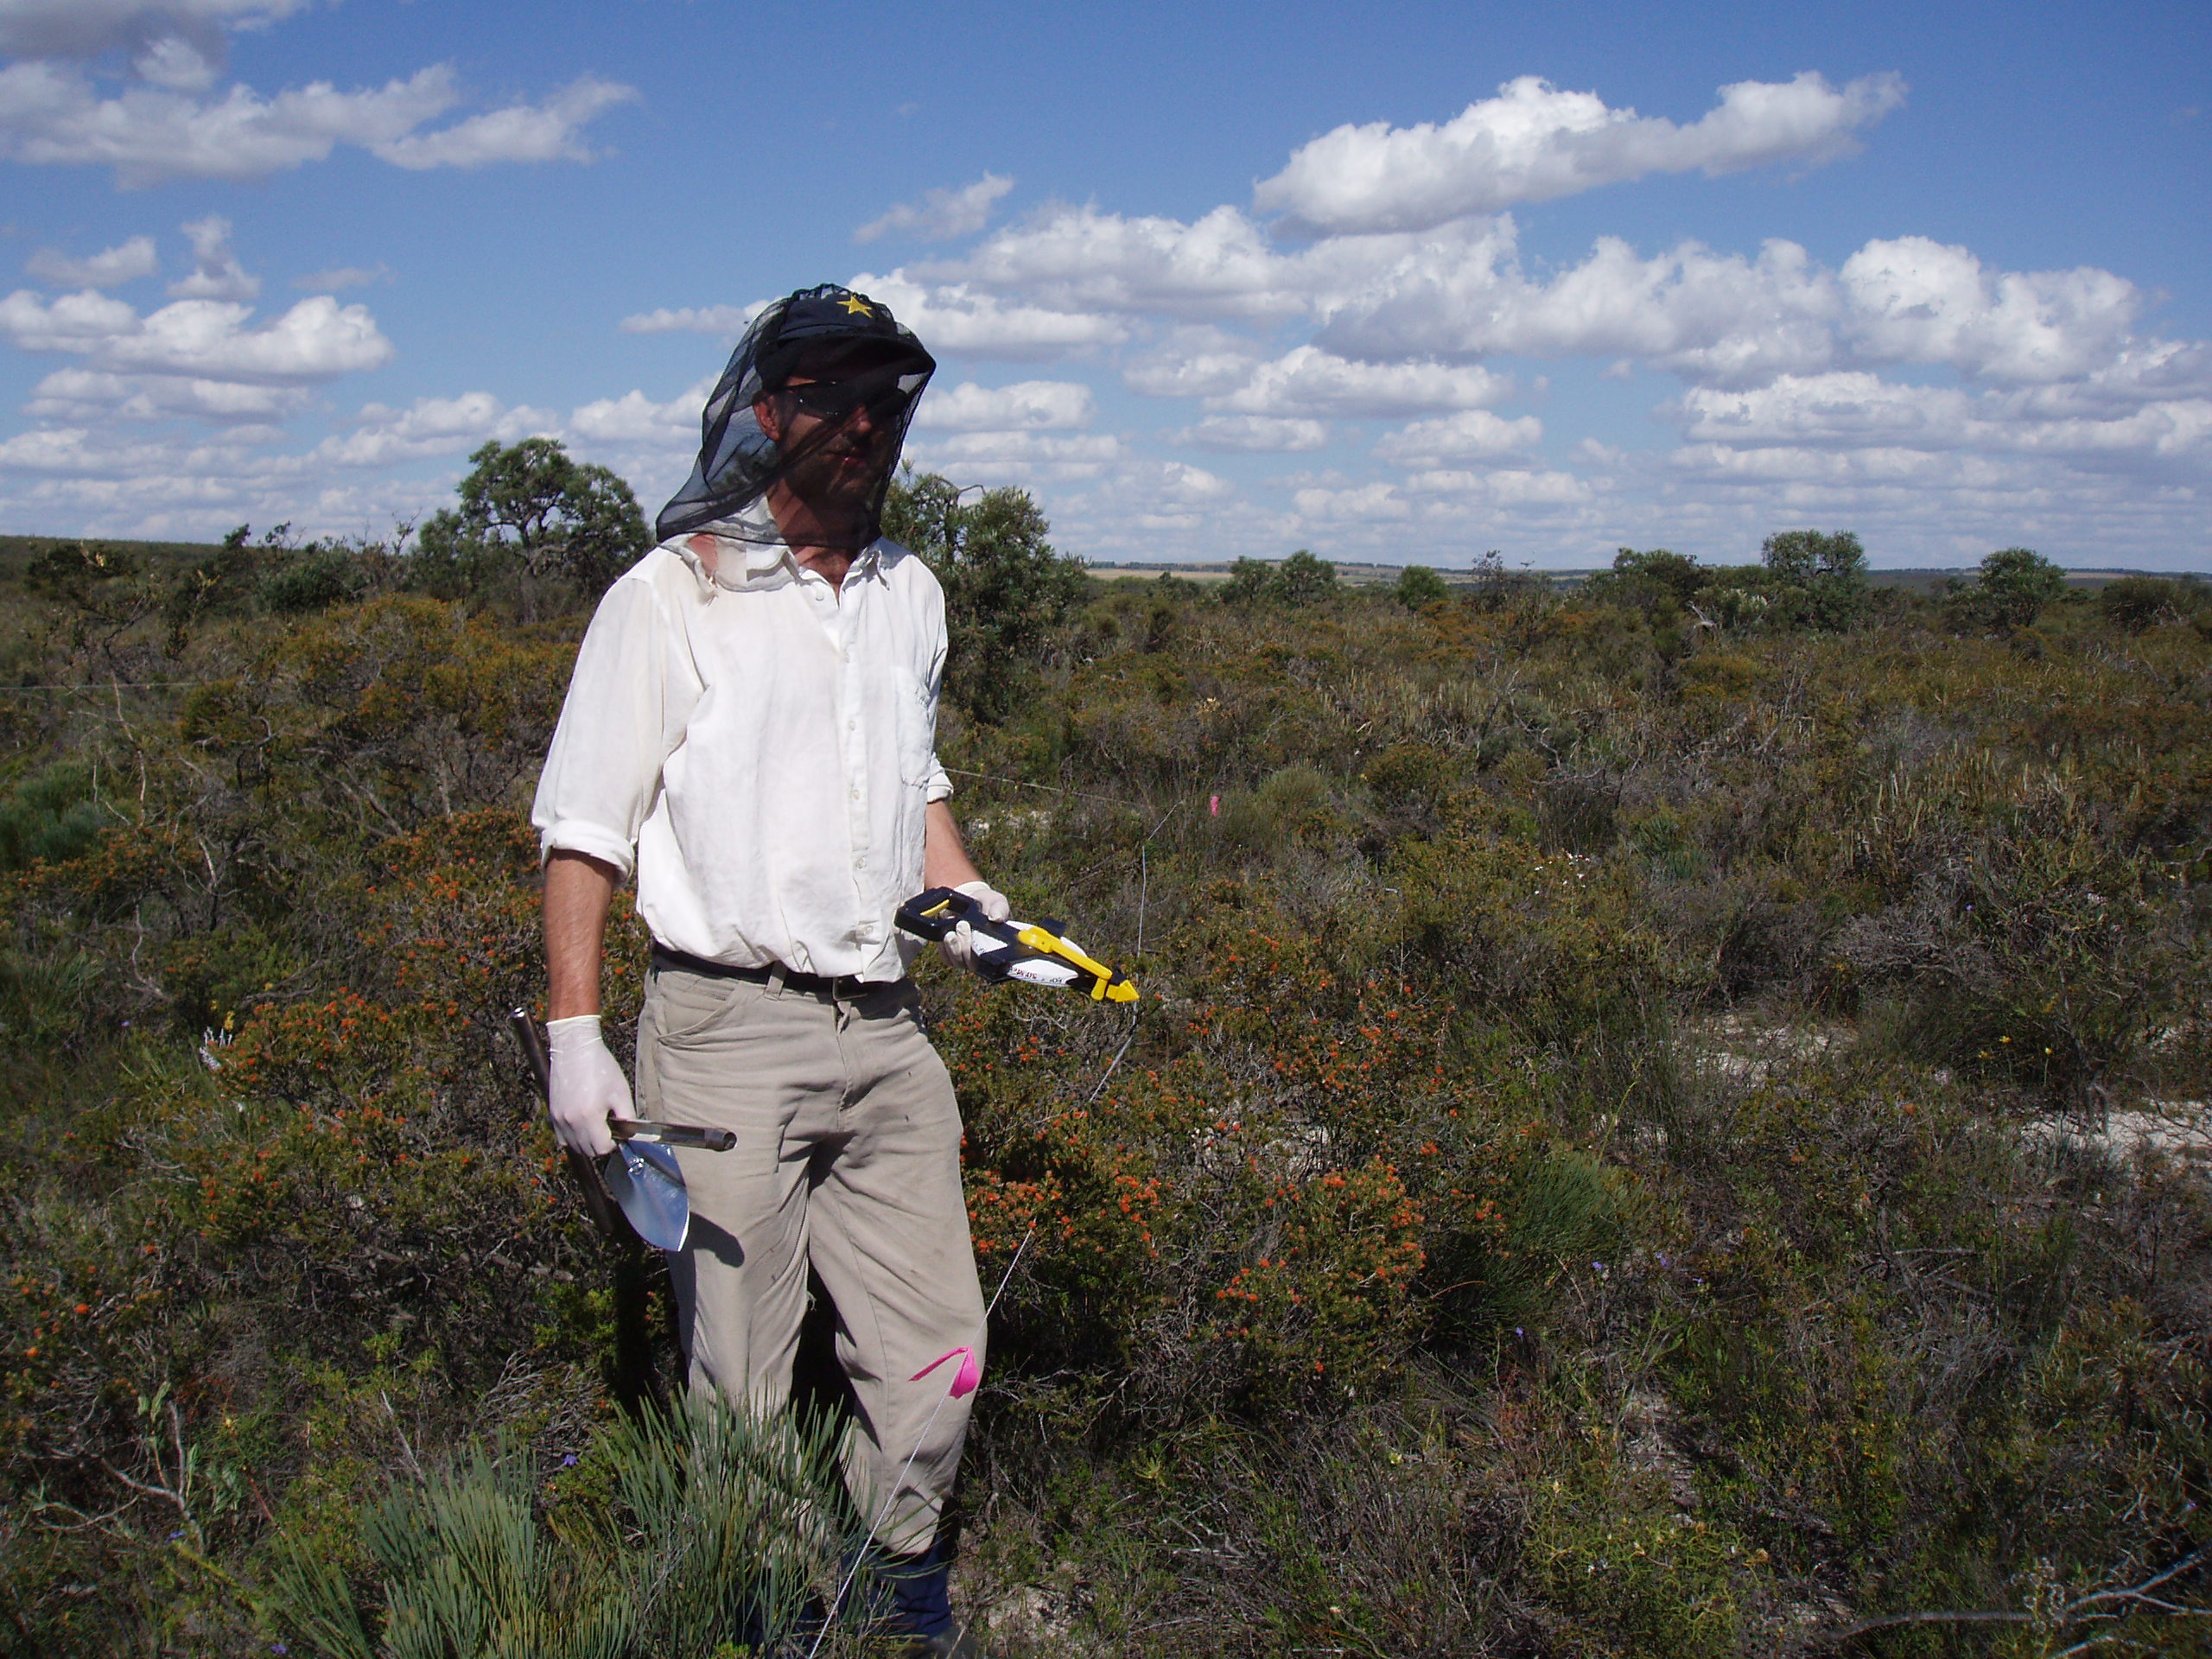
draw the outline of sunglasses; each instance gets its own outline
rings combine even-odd
[[[879,379],[866,378],[843,381],[832,380],[785,386],[783,395],[791,399],[797,409],[818,417],[833,418],[842,416],[865,404],[874,410],[896,410],[910,401],[913,394],[895,381],[887,384]]]

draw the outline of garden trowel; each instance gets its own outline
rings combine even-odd
[[[671,1147],[683,1146],[712,1151],[727,1151],[735,1144],[733,1131],[642,1120],[610,1118],[609,1128],[616,1144],[613,1151],[596,1161],[570,1148],[565,1154],[595,1228],[609,1240],[619,1240],[623,1228],[615,1217],[617,1207],[639,1240],[664,1250],[680,1249],[688,1236],[690,1215],[685,1184]],[[550,1094],[550,1063],[543,1033],[526,1009],[512,1009],[508,1020],[542,1096]]]

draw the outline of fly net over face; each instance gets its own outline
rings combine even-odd
[[[740,341],[703,410],[702,449],[690,479],[658,516],[657,536],[664,541],[703,529],[737,539],[858,551],[878,537],[884,500],[918,400],[935,367],[934,359],[885,307],[843,288],[827,284],[799,291],[767,307]]]

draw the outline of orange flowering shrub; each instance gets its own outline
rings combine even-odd
[[[1501,1239],[1522,1138],[1506,1124],[1521,1091],[1495,1074],[1491,1050],[1454,1040],[1448,1009],[1405,983],[1330,965],[1317,941],[1297,948],[1281,933],[1211,922],[1173,941],[1185,975],[1149,978],[1134,1029],[1087,1007],[1060,1010],[1033,988],[963,989],[936,1034],[961,1090],[967,1127],[970,1217],[987,1273],[1027,1242],[1027,1258],[1001,1308],[1001,1346],[1042,1367],[1066,1361],[1125,1367],[1132,1398],[1154,1408],[1259,1410],[1353,1392],[1378,1378],[1427,1329],[1439,1286],[1425,1275],[1433,1249],[1465,1281]],[[1131,1058],[1099,1089],[1100,1072],[1124,1034]]]

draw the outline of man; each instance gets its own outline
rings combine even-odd
[[[935,362],[881,304],[825,285],[772,304],[749,328],[706,406],[698,465],[658,520],[659,544],[608,590],[587,633],[533,808],[545,859],[543,913],[550,982],[551,1116],[562,1142],[594,1157],[611,1149],[608,1117],[634,1116],[629,1089],[598,1029],[603,925],[614,885],[632,870],[654,947],[637,1041],[638,1097],[652,1116],[734,1130],[734,1151],[680,1154],[694,1217],[686,1248],[670,1255],[693,1389],[772,1408],[786,1400],[811,1265],[836,1305],[836,1352],[857,1402],[846,1483],[888,1554],[898,1618],[920,1654],[975,1655],[950,1614],[939,1524],[966,1429],[969,1401],[946,1398],[950,1366],[908,1380],[953,1349],[983,1351],[983,1316],[958,1168],[961,1128],[948,1074],[922,1033],[907,968],[918,947],[894,927],[896,905],[924,887],[959,887],[1001,919],[1007,901],[982,881],[963,849],[932,747],[946,637],[941,588],[922,561],[879,536],[880,512],[909,420]],[[969,940],[956,937],[948,953],[972,966]]]

